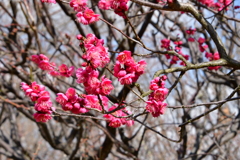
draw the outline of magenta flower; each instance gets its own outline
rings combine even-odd
[[[204,38],[200,37],[199,36],[198,43],[201,44],[205,43],[206,40]]]
[[[165,82],[167,78],[165,75],[161,77],[157,77],[150,82],[150,86],[149,88],[154,91],[150,94],[148,101],[145,103],[147,103],[146,110],[152,114],[154,116],[152,117],[157,117],[162,114],[163,114],[165,109],[167,105],[166,103],[163,103],[168,93],[168,89],[166,87],[165,89],[165,84],[164,80]]]
[[[101,9],[105,10],[109,10],[110,8],[110,0],[100,0],[98,4],[98,7]]]
[[[85,25],[88,25],[93,23],[99,20],[99,16],[100,16],[99,14],[95,14],[93,10],[87,8],[87,10],[86,8],[83,12],[79,12],[75,15],[77,16],[77,20],[81,23]]]
[[[43,60],[39,62],[38,67],[42,69],[42,70],[51,71],[54,69],[50,63],[48,62],[50,61]]]
[[[109,126],[116,128],[126,124],[127,126],[131,126],[135,123],[134,122],[133,120],[129,120],[125,118],[116,118],[119,117],[123,117],[128,115],[125,113],[131,114],[130,112],[124,109],[120,109],[122,110],[118,110],[113,113],[109,114],[105,114],[104,117],[109,122]],[[111,111],[117,108],[116,106],[113,106],[107,111]],[[118,117],[115,117],[116,115]],[[115,116],[113,116],[114,114]]]
[[[133,79],[135,76],[135,74],[133,73],[129,73],[131,74],[126,74],[126,75],[121,77],[120,79],[119,77],[119,81],[122,85],[127,84],[128,84],[128,85],[133,83]]]
[[[153,96],[156,101],[164,101],[164,100],[166,97],[168,93],[168,89],[166,88],[160,88],[156,90],[153,92],[153,95],[155,96]]]
[[[61,93],[58,93],[56,99],[56,101],[60,103],[64,111],[70,111],[75,114],[79,114],[88,112],[89,111],[85,108],[84,108],[86,105],[86,100],[82,98],[78,97],[77,93],[76,95],[76,90],[73,88],[68,88],[65,94]]]
[[[202,52],[206,51],[206,50],[208,47],[208,45],[199,45],[199,50]]]
[[[196,40],[194,38],[190,37],[187,39],[189,42],[194,42]]]
[[[86,103],[85,106],[86,108],[91,109],[91,108],[96,109],[100,111],[102,111],[102,108],[104,108],[104,109],[108,107],[108,98],[106,97],[103,98],[101,95],[101,102],[99,102],[98,96],[94,95],[86,95],[85,98]],[[101,105],[102,103],[103,107]]]
[[[88,94],[99,94],[100,80],[96,77],[91,74],[88,75],[91,77],[89,77],[87,82],[85,84],[84,82],[85,89]]]
[[[80,114],[88,112],[89,110],[83,107],[87,104],[85,103],[87,103],[85,99],[81,98],[78,98],[78,102],[76,104],[75,102],[71,111],[72,113],[76,114]]]
[[[109,95],[110,93],[114,88],[112,84],[112,81],[107,78],[103,77],[101,78],[100,89],[99,94],[104,95]]]
[[[88,34],[85,39],[83,36],[78,36],[80,41],[81,41],[80,44],[83,48],[84,46],[86,51],[85,54],[81,57],[87,61],[88,62],[85,62],[81,65],[83,66],[88,68],[89,69],[86,70],[90,70],[89,68],[91,68],[92,71],[93,70],[99,67],[103,67],[110,62],[110,59],[108,54],[108,50],[107,48],[103,46],[104,42],[102,39],[98,39],[94,34]],[[84,74],[85,72],[81,73]],[[86,66],[90,66],[88,67]],[[81,72],[80,70],[79,72]]]
[[[73,104],[69,102],[68,102],[63,105],[62,106],[63,110],[66,111],[71,111],[73,108]],[[79,105],[79,103],[74,103],[74,105]]]
[[[67,103],[68,99],[66,95],[62,93],[57,93],[56,101],[62,105],[63,106]]]
[[[190,35],[194,35],[196,31],[196,29],[195,29],[189,28],[191,29],[186,30],[186,33]]]
[[[146,66],[147,64],[145,60],[141,60],[137,63],[136,68],[136,73],[139,74],[143,74]]]
[[[213,60],[217,60],[220,59],[220,56],[218,52],[215,52],[213,56]]]
[[[45,90],[45,87],[41,85],[39,85],[35,82],[31,82],[33,83],[30,85],[25,84],[27,83],[22,82],[21,85],[22,90],[24,91],[26,95],[30,97],[32,101],[37,101],[37,99],[41,96],[40,93]]]
[[[89,34],[86,36],[86,40],[84,40],[84,46],[88,49],[92,46],[103,46],[104,42],[104,40],[103,39],[99,39],[93,34]]]
[[[128,10],[127,2],[130,0],[100,0],[98,4],[99,8],[105,10],[113,9],[115,13],[124,18],[126,18],[126,16],[124,12]]]
[[[70,4],[70,5],[75,11],[80,12],[84,11],[87,7],[87,0],[71,0],[69,4]]]
[[[128,0],[110,0],[110,4],[112,9],[114,9],[114,12],[120,16],[123,16],[121,17],[126,18],[126,16],[124,12],[128,11],[128,7],[127,4]]]
[[[68,88],[66,92],[66,96],[67,96],[69,100],[73,100],[77,99],[76,90],[73,88]]]
[[[48,57],[44,56],[46,55],[40,54],[38,55],[33,55],[31,56],[31,60],[37,64],[37,65],[42,61],[49,61]]]
[[[76,75],[78,84],[79,83],[83,83],[84,86],[87,93],[90,94],[98,94],[105,95],[110,94],[110,93],[113,88],[112,84],[111,86],[112,81],[104,77],[101,78],[101,82],[98,78],[99,73],[97,70],[93,70],[89,65],[85,70],[81,68],[78,69]]]
[[[234,6],[234,9],[239,9],[240,7],[240,6]]]
[[[51,115],[49,115],[53,112],[51,111],[55,108],[52,107],[52,103],[50,99],[50,95],[48,91],[45,91],[45,87],[36,83],[37,82],[32,82],[32,84],[30,85],[27,84],[23,82],[21,84],[21,88],[25,93],[26,95],[30,97],[33,102],[37,101],[36,102],[35,105],[35,110],[38,111],[38,112],[34,114],[34,118],[35,118],[37,122],[45,122],[51,119]]]
[[[162,114],[164,114],[164,111],[167,105],[167,104],[160,101],[150,100],[152,101],[147,101],[146,104],[147,102],[146,110],[151,113],[153,117],[157,117]]]
[[[174,44],[179,47],[184,43],[181,41],[175,41]],[[175,48],[176,50],[176,47]]]
[[[78,83],[85,83],[87,81],[88,77],[87,67],[85,70],[81,68],[78,68],[76,72],[77,82]]]
[[[128,60],[132,59],[131,54],[131,52],[129,51],[125,51],[127,50],[124,51],[118,54],[120,55],[117,56],[117,60],[122,64],[126,63]]]
[[[50,109],[51,111],[52,103],[49,99],[49,101],[42,101],[35,103],[35,110],[41,112],[43,112],[44,113],[49,111]]]
[[[170,40],[168,39],[163,39],[162,41],[161,39],[162,46],[161,44],[161,48],[164,48],[168,50],[170,47]]]
[[[93,68],[103,67],[107,64],[109,63],[110,59],[108,55],[107,49],[105,47],[98,45],[100,46],[95,46],[89,47],[86,53],[83,57],[84,59],[88,60],[91,64]]]
[[[75,103],[71,111],[72,113],[76,114],[80,114],[87,113],[89,110],[85,108],[81,107],[82,106],[78,103]]]
[[[149,88],[154,91],[155,90],[157,90],[159,88],[164,88],[165,84],[165,79],[166,81],[165,76],[163,77],[164,76],[160,77],[157,77],[150,82],[150,87]]]
[[[44,123],[48,121],[52,118],[50,114],[38,112],[33,115],[35,120],[38,122],[43,122]]]
[[[109,126],[116,128],[121,126],[122,124],[122,123],[121,119],[117,118],[113,117],[115,118],[111,118],[111,120],[109,124]],[[106,116],[105,118],[107,118]]]
[[[209,53],[207,53],[205,54],[206,58],[208,58],[211,62],[212,60],[216,60],[220,59],[220,56],[218,52],[217,52],[213,54]],[[221,68],[221,66],[211,66],[207,68],[210,70],[217,70]]]
[[[59,66],[59,72],[61,76],[69,77],[73,75],[72,74],[74,73],[74,67],[73,66],[68,68],[67,65],[63,64]]]
[[[59,71],[57,68],[56,64],[54,62],[50,63],[48,57],[44,56],[46,55],[41,54],[39,55],[33,55],[31,56],[31,60],[38,65],[38,67],[42,69],[42,70],[46,70],[47,72],[53,76],[57,76],[59,75],[67,77],[69,77],[73,74],[74,70],[74,67],[73,66],[68,68],[65,64],[63,64],[59,66]]]
[[[131,52],[129,51],[124,51],[120,53],[119,54],[117,58],[118,61],[116,63],[114,67],[114,76],[118,78],[119,82],[124,85],[125,84],[132,84],[132,83],[137,81],[140,75],[144,73],[144,69],[146,65],[146,62],[143,60],[142,60],[137,63],[134,60],[131,56]]]

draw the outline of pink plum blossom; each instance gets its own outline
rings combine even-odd
[[[51,119],[51,115],[49,115],[53,112],[51,111],[55,108],[52,107],[52,103],[50,99],[50,93],[47,91],[45,91],[45,87],[42,85],[40,85],[35,82],[33,82],[29,85],[24,82],[21,83],[21,88],[25,93],[26,95],[30,97],[33,102],[37,102],[35,104],[35,110],[38,111],[38,112],[34,114],[34,118],[35,118],[37,122],[46,122]]]
[[[164,114],[164,111],[167,105],[167,104],[160,101],[150,100],[152,101],[147,101],[146,104],[147,102],[146,110],[152,114],[154,116],[152,117],[157,117],[162,114]]]
[[[157,117],[162,114],[163,114],[165,109],[167,105],[167,104],[163,102],[165,99],[168,93],[168,89],[166,87],[165,89],[165,84],[164,80],[165,82],[167,78],[165,75],[161,77],[157,77],[150,82],[150,86],[149,88],[154,91],[149,95],[149,98],[147,102],[146,109],[149,112],[154,116],[152,117]]]
[[[68,88],[65,94],[63,93],[58,93],[56,99],[56,101],[60,103],[62,107],[62,109],[66,111],[70,111],[75,114],[80,114],[88,112],[88,109],[84,108],[86,105],[87,104],[85,99],[83,98],[78,97],[77,93],[76,95],[76,90],[73,88]]]
[[[67,65],[63,64],[59,66],[59,72],[61,76],[69,77],[72,76],[72,75],[74,71],[74,67],[73,66],[68,68]]]
[[[56,101],[62,105],[63,106],[67,103],[68,99],[66,95],[62,93],[57,93]]]
[[[198,43],[201,44],[205,43],[206,40],[204,38],[200,37],[199,36]]]
[[[106,10],[113,9],[115,13],[124,18],[126,18],[126,16],[124,12],[128,10],[127,2],[130,0],[100,0],[98,4],[99,8],[102,9]]]
[[[94,95],[87,95],[85,96],[86,102],[86,108],[92,108],[96,109],[100,111],[102,111],[102,108],[106,109],[108,106],[108,98],[104,96],[99,97],[101,98],[101,102],[99,102],[98,96]]]
[[[190,35],[194,35],[196,31],[196,29],[195,29],[189,28],[191,29],[186,30],[186,33]]]
[[[111,6],[110,7],[111,3],[110,5],[110,0],[100,0],[98,4],[98,7],[101,9],[105,10],[109,10]]]
[[[101,78],[100,89],[99,94],[105,95],[109,95],[110,93],[114,88],[112,84],[112,81],[107,78],[103,77]]]
[[[129,115],[127,114],[131,114],[132,113],[128,111],[123,108],[123,109],[118,110],[110,114],[105,114],[104,117],[109,123],[109,126],[116,128],[121,126],[122,125],[132,126],[134,123],[134,121],[133,120],[129,120],[126,118],[121,118],[122,116],[123,117]],[[107,111],[111,111],[116,109],[118,107],[114,106],[113,106]],[[119,118],[116,118],[118,117],[121,117],[120,118]],[[114,116],[112,115],[116,115]],[[115,116],[116,116],[118,116],[116,117]]]
[[[41,54],[39,55],[33,55],[31,56],[31,60],[38,65],[38,67],[42,69],[42,70],[46,70],[47,72],[53,76],[57,76],[59,75],[67,77],[69,77],[73,74],[74,70],[74,67],[73,66],[68,68],[67,65],[63,64],[59,66],[59,69],[57,69],[57,67],[55,63],[53,62],[49,62],[48,56],[47,58],[45,55]]]
[[[196,40],[194,38],[190,37],[188,39],[189,42],[194,42]]]
[[[41,112],[47,112],[51,110],[52,104],[52,103],[49,96],[40,96],[42,97],[38,98],[37,103],[35,103],[35,110]]]
[[[162,46],[161,44],[161,48],[165,48],[165,49],[169,50],[170,46],[170,40],[168,39],[163,39],[162,41],[161,39]]]
[[[86,8],[83,12],[79,12],[75,15],[77,16],[77,20],[81,23],[85,25],[88,25],[93,23],[99,20],[99,16],[100,16],[99,14],[95,14],[93,10],[87,8],[87,10]]]
[[[87,7],[87,0],[71,0],[69,4],[70,4],[70,5],[75,11],[80,12],[84,11]]]
[[[213,54],[210,53],[206,54],[206,57],[211,61],[220,59],[220,56],[218,52],[216,52]],[[221,68],[221,66],[211,66],[207,68],[210,70],[217,70]]]
[[[137,81],[140,75],[141,75],[144,73],[144,69],[146,65],[146,62],[143,60],[142,60],[137,63],[134,60],[131,56],[131,52],[129,51],[124,51],[120,53],[119,54],[117,57],[117,61],[114,67],[114,76],[118,78],[119,81],[122,85],[127,84],[132,84],[132,83]]]
[[[102,68],[106,66],[110,61],[110,59],[108,53],[108,48],[107,48],[103,46],[104,42],[102,39],[98,39],[94,34],[88,34],[85,39],[84,37],[83,39],[82,35],[79,39],[81,42],[82,47],[84,47],[86,51],[82,57],[82,58],[86,60],[88,62],[83,62],[85,63],[81,65],[83,66],[90,66],[94,69],[99,68],[97,67],[102,67]]]
[[[85,70],[81,68],[77,69],[76,75],[78,84],[79,83],[83,83],[84,86],[87,93],[90,94],[97,94],[106,95],[110,94],[110,93],[113,88],[112,84],[111,86],[112,81],[104,77],[102,77],[100,81],[98,78],[99,73],[96,69],[95,71],[91,66],[89,66],[85,68]]]
[[[122,64],[126,63],[128,59],[129,60],[132,59],[131,54],[131,52],[129,51],[125,51],[127,50],[124,51],[118,54],[120,55],[117,56],[117,60]]]
[[[52,118],[50,114],[46,113],[48,114],[45,113],[38,112],[34,113],[34,115],[33,115],[35,120],[38,122],[43,122],[44,123],[48,121]]]
[[[154,94],[154,99],[158,101],[164,101],[164,100],[166,97],[168,93],[168,89],[166,88],[160,88],[158,89],[153,92],[154,93],[153,96]]]

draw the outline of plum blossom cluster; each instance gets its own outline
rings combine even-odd
[[[111,61],[110,60],[108,53],[108,49],[107,48],[102,45],[104,45],[104,41],[102,39],[98,39],[94,34],[88,34],[86,37],[86,38],[81,35],[79,35],[78,34],[77,39],[80,40],[80,45],[83,49],[85,52],[85,53],[82,58],[86,60],[88,64],[85,64],[85,66],[88,65],[92,66],[94,69],[100,67],[102,68]]]
[[[151,81],[150,85],[150,89],[153,91],[149,96],[149,98],[147,102],[146,110],[151,113],[153,117],[157,117],[162,114],[163,114],[165,109],[167,105],[167,104],[163,102],[165,99],[168,93],[168,89],[166,88],[165,87],[165,82],[167,78],[165,75],[161,77],[157,77]]]
[[[76,95],[76,90],[74,88],[71,88],[67,89],[67,90],[65,94],[63,93],[57,93],[56,101],[61,104],[62,108],[66,111],[70,111],[75,114],[85,113],[89,111],[87,109],[83,107],[86,103],[85,99],[80,97],[78,97],[77,93]]]
[[[206,59],[207,58],[211,61],[220,59],[220,56],[218,52],[215,52],[214,54],[206,52],[205,57],[206,55]],[[217,70],[221,68],[221,66],[211,66],[207,68],[210,70]]]
[[[49,59],[49,58],[42,54],[38,54],[40,55],[32,55],[31,58],[32,61],[37,64],[37,66],[43,70],[45,70],[50,74],[53,76],[60,76],[58,75],[62,76],[67,77],[73,76],[72,75],[74,72],[74,67],[72,66],[68,68],[68,66],[64,64],[63,64],[58,67],[56,65],[54,62],[50,62]]]
[[[99,20],[99,16],[100,16],[99,14],[95,14],[93,10],[87,7],[87,0],[71,0],[69,4],[70,4],[70,8],[71,7],[77,12],[76,16],[78,21],[83,24],[86,25],[92,24],[93,23]],[[41,0],[42,2],[51,3],[56,3],[56,1],[54,0]]]
[[[21,84],[21,88],[30,99],[34,102],[36,102],[35,105],[35,110],[37,111],[34,115],[35,120],[38,122],[46,122],[51,119],[52,110],[54,110],[53,106],[52,108],[52,103],[50,99],[50,95],[48,91],[45,91],[45,87],[36,83],[37,82],[33,82],[29,85],[23,82]]]
[[[81,95],[81,97],[77,95],[76,90],[73,88],[69,88],[64,95],[64,93],[58,93],[56,99],[57,102],[61,104],[62,108],[66,111],[70,111],[75,114],[80,114],[88,112],[91,109],[95,109],[99,111],[102,111],[103,107],[105,110],[108,106],[108,98],[104,96],[99,96],[99,99],[97,95]],[[100,97],[100,102],[99,100]]]
[[[187,55],[183,54],[182,49],[182,41],[176,41],[174,42],[175,46],[174,50],[179,54],[181,55],[187,60],[189,59],[189,55]],[[167,50],[168,51],[172,50],[172,48],[170,44],[171,41],[168,39],[162,39],[161,42],[161,48],[163,48]],[[167,59],[170,59],[170,64],[177,64],[180,59],[176,56],[172,56],[172,55],[167,54],[165,55]],[[184,62],[180,62],[180,65],[185,65],[185,63]]]
[[[108,99],[106,96],[88,95],[81,95],[81,97],[80,97],[76,94],[76,90],[73,88],[69,88],[64,95],[64,93],[58,93],[56,99],[57,102],[61,104],[63,110],[73,112],[71,113],[78,114],[86,113],[90,110],[95,109],[93,110],[97,110],[100,112],[107,109],[108,107]],[[127,116],[132,113],[124,108],[122,108],[118,110],[116,106],[113,106],[107,110],[109,111],[117,110],[110,114],[105,114],[104,117],[109,123],[109,126],[114,127],[120,127],[121,125],[125,125],[130,126],[134,124],[134,120],[128,120],[128,119],[124,117]]]
[[[126,118],[117,118],[120,117],[125,117],[132,113],[131,112],[126,110],[124,107],[123,109],[119,110],[117,110],[114,112],[110,114],[105,114],[104,116],[109,123],[109,126],[116,128],[121,126],[122,125],[132,126],[134,123],[134,121],[133,120],[129,120]],[[117,108],[116,106],[112,106],[108,111],[110,112],[116,109]]]
[[[77,12],[76,16],[78,21],[83,24],[86,25],[88,25],[98,21],[100,15],[95,13],[94,12],[93,10],[87,7],[87,0],[71,0],[69,4],[73,9],[73,10]],[[98,4],[98,6],[100,9],[107,10],[113,9],[115,13],[124,18],[126,18],[125,12],[128,11],[128,7],[127,4],[129,0],[100,0]],[[42,2],[51,3],[56,3],[56,1],[54,0],[41,0]]]
[[[133,125],[134,121],[125,117],[132,113],[123,108],[117,108],[116,106],[108,107],[109,99],[106,97],[114,88],[111,80],[103,76],[99,79],[99,72],[96,68],[104,68],[110,61],[108,53],[108,49],[103,46],[105,42],[101,39],[99,39],[93,34],[89,34],[85,37],[78,35],[77,38],[80,42],[80,46],[84,53],[82,57],[86,62],[82,63],[83,68],[79,68],[76,72],[77,82],[83,84],[88,95],[77,95],[75,88],[68,88],[66,93],[57,93],[56,101],[61,105],[64,111],[69,111],[75,114],[81,114],[86,113],[90,110],[96,110],[105,114],[104,116],[111,127],[118,127],[125,124],[129,126]],[[117,63],[114,67],[114,74],[119,80],[121,84],[130,84],[137,81],[140,75],[143,74],[146,63],[144,60],[137,62],[131,57],[131,51],[124,51],[119,54],[117,58]],[[47,122],[51,117],[53,109],[49,94],[42,85],[38,85],[34,81],[30,86],[23,82],[22,87],[26,95],[27,95],[36,103],[34,108],[38,111],[34,116],[38,122]],[[51,63],[49,58],[42,54],[31,56],[31,60],[36,63],[38,67],[52,75],[60,75],[70,77],[74,72],[74,67],[68,68],[64,63],[58,68],[55,63]],[[72,5],[77,9],[82,7]]]
[[[209,45],[205,44],[206,40],[205,38],[199,37],[198,41],[199,45],[199,49],[201,52],[205,52],[208,47],[208,46]]]
[[[100,0],[98,4],[98,7],[101,9],[106,10],[113,9],[115,13],[124,18],[126,18],[125,12],[129,10],[128,9],[127,2],[130,0]]]
[[[71,7],[77,12],[76,16],[78,21],[83,24],[86,25],[92,24],[93,23],[99,20],[99,16],[101,15],[94,13],[94,11],[93,10],[87,7],[87,0],[71,0],[70,3],[70,7]]]
[[[98,79],[99,73],[99,72],[91,67],[92,66],[87,66],[85,69],[79,68],[76,73],[77,78],[77,82],[79,83],[83,83],[84,86],[87,93],[89,94],[93,94],[97,95],[98,94],[102,95],[106,95],[110,94],[111,90],[115,88],[112,85],[112,81],[107,78],[106,79],[104,75],[100,80]]]
[[[207,44],[203,44],[207,41],[203,38],[201,37],[200,36],[198,40],[199,46],[199,50],[203,53],[205,53],[205,57],[209,60],[211,61],[220,59],[220,56],[218,52],[214,53],[214,54],[207,52],[208,45]],[[222,67],[220,66],[211,66],[207,68],[210,70],[217,70]]]
[[[140,60],[137,64],[135,61],[132,57],[130,51],[124,51],[120,53],[119,54],[117,57],[117,61],[114,67],[114,76],[118,78],[119,81],[122,85],[127,84],[131,84],[137,81],[140,75],[141,75],[145,72],[144,71],[146,64],[147,63],[143,60]]]
[[[106,110],[110,111],[117,108],[114,106],[108,110],[108,98],[105,96],[110,94],[114,87],[112,85],[112,81],[104,76],[99,79],[99,72],[97,68],[106,66],[106,64],[110,61],[107,50],[103,45],[104,41],[101,39],[96,38],[94,34],[89,34],[85,37],[78,35],[76,39],[80,40],[80,46],[84,52],[83,59],[87,61],[81,65],[86,68],[79,68],[76,73],[77,82],[83,84],[88,95],[84,95],[84,103],[81,108],[87,109],[86,111],[93,109],[101,112],[105,112]],[[127,116],[129,112],[124,109],[120,109],[110,114],[105,114],[104,116],[109,123],[109,126],[114,127],[119,127],[125,124],[129,126],[133,124],[133,120],[128,120],[125,118],[118,118],[120,117]],[[130,57],[129,63],[135,64],[132,66],[134,70],[133,75],[135,72],[140,75],[143,69],[136,69],[142,66],[137,65],[134,60]],[[61,93],[60,95],[63,97]]]
[[[217,2],[216,2],[213,0],[197,0],[204,5],[207,5],[205,6],[213,8],[219,11],[224,10],[222,9],[228,10],[227,6],[231,4],[232,2],[232,0],[217,0]]]
[[[100,39],[96,38],[94,34],[87,34],[86,38],[80,35],[76,37],[81,41],[80,45],[85,51],[84,55],[81,57],[87,61],[81,65],[85,67],[85,69],[81,68],[77,69],[76,75],[78,84],[79,83],[83,83],[85,89],[88,94],[92,94],[99,95],[97,94],[104,95],[108,95],[114,87],[112,85],[112,81],[107,78],[104,76],[99,80],[98,75],[99,77],[99,71],[95,69],[99,67],[104,67],[110,60],[107,50],[108,49],[103,46],[104,42],[102,39]]]
[[[188,39],[189,42],[194,42],[195,40],[193,36],[195,34],[196,30],[197,29],[193,29],[191,28],[187,30],[186,29],[186,33],[190,36]]]

